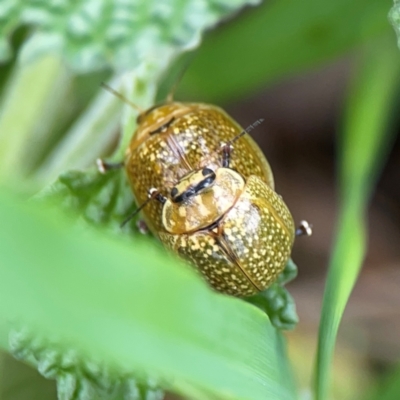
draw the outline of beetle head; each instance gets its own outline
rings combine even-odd
[[[212,224],[220,218],[232,207],[243,190],[245,183],[243,178],[240,174],[229,168],[217,168],[215,171],[206,167],[189,173],[180,180],[172,189],[170,193],[170,197],[163,206],[163,213],[162,217],[164,226],[167,231],[173,233],[185,233],[204,228]]]

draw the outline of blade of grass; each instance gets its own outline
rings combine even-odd
[[[354,76],[346,107],[339,152],[340,209],[336,238],[330,263],[322,306],[315,376],[315,400],[324,400],[328,398],[329,380],[332,357],[339,324],[347,302],[359,274],[366,251],[366,239],[365,214],[374,184],[392,138],[388,127],[388,123],[394,96],[398,89],[399,67],[399,58],[393,43],[384,41],[367,51]]]
[[[265,314],[255,307],[240,300],[217,294],[209,289],[199,277],[148,240],[130,240],[124,236],[111,237],[91,229],[73,228],[60,212],[44,206],[22,204],[10,195],[0,193],[0,312],[0,333],[12,321],[19,321],[31,327],[35,341],[45,348],[42,353],[54,360],[54,352],[79,354],[83,367],[97,362],[101,366],[106,365],[110,376],[147,376],[153,378],[163,387],[192,399],[290,400],[295,399],[280,333],[274,329]],[[0,337],[0,347],[8,349],[6,337],[3,333]],[[69,361],[68,372],[73,367]],[[47,359],[42,361],[48,367]]]

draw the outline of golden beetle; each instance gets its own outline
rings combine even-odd
[[[172,102],[153,107],[139,115],[137,128],[127,149],[124,165],[136,201],[143,213],[146,224],[153,233],[158,236],[165,246],[195,266],[217,291],[236,296],[249,296],[265,289],[274,282],[289,258],[294,240],[295,230],[292,217],[281,197],[274,190],[274,182],[270,166],[258,146],[246,132],[220,108],[209,104]]]

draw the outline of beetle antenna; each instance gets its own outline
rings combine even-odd
[[[174,96],[177,89],[180,83],[188,68],[188,65],[183,68],[179,75],[172,86],[166,98],[166,103],[170,103],[174,101]]]
[[[157,199],[160,203],[164,204],[166,202],[166,198],[162,195],[160,193],[157,189],[153,188],[149,190],[148,195],[148,199],[142,204],[134,211],[122,222],[120,226],[121,228],[124,226],[132,219],[150,202],[155,199]]]
[[[224,168],[229,166],[230,157],[232,149],[232,144],[242,137],[246,134],[248,134],[254,129],[261,124],[264,120],[263,118],[260,118],[246,128],[237,135],[227,142],[222,144],[221,147],[212,153],[209,154],[209,158],[210,158],[217,153],[223,152],[223,158],[222,162]]]
[[[153,199],[149,198],[151,199],[146,200],[143,204],[130,214],[125,219],[120,225],[121,229],[122,228],[131,220],[152,200]]]
[[[191,62],[193,59],[195,55],[195,53],[189,53],[187,59],[183,62],[185,62],[185,64],[182,69],[179,73],[168,94],[165,101],[168,103],[173,102],[175,93],[185,74],[189,67]]]
[[[104,174],[111,170],[115,170],[120,169],[123,167],[124,167],[124,162],[113,163],[105,162],[103,159],[99,158],[96,161],[97,167],[99,172],[103,174]]]
[[[118,92],[114,89],[104,82],[102,82],[101,85],[101,87],[108,91],[117,97],[124,102],[128,104],[135,109],[141,113],[145,112],[144,111],[143,109],[125,97],[125,96]]]
[[[265,120],[262,118],[260,118],[250,125],[240,133],[225,144],[225,146],[228,145],[228,146],[233,144],[235,142],[240,138],[246,134],[248,134],[254,129],[261,124]]]

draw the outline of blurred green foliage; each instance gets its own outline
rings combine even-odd
[[[5,60],[13,54],[8,38],[19,25],[26,25],[36,28],[21,50],[22,62],[27,62],[49,52],[62,54],[75,71],[90,72],[110,66],[117,71],[130,71],[145,61],[150,64],[162,65],[169,62],[174,54],[197,44],[203,30],[213,25],[222,18],[246,4],[257,4],[259,0],[212,0],[201,2],[190,0],[171,0],[161,3],[155,0],[141,1],[137,0],[123,1],[91,0],[92,1],[77,0],[73,2],[53,0],[3,0],[0,5],[0,60]]]
[[[387,375],[377,387],[375,391],[367,396],[366,395],[366,400],[396,400],[400,398],[400,369],[398,365],[394,370],[387,374]]]
[[[265,2],[259,7],[247,10],[236,23],[228,24],[208,34],[183,80],[180,90],[183,99],[188,97],[203,101],[222,102],[237,100],[285,77],[296,74],[308,68],[314,68],[338,57],[342,57],[381,37],[392,35],[387,19],[387,14],[391,4],[390,0],[375,1],[371,0],[337,0],[329,2],[314,0],[279,0],[281,1]]]
[[[398,39],[398,43],[400,46],[400,3],[398,0],[394,0],[394,4],[390,11],[389,16],[389,18],[397,35]]]
[[[79,226],[74,227],[56,209],[39,207],[35,204],[22,204],[8,194],[0,196],[0,260],[1,326],[11,320],[24,321],[15,328],[10,337],[11,349],[16,356],[38,367],[40,372],[49,378],[56,378],[65,392],[76,394],[64,398],[85,399],[86,391],[111,395],[121,385],[134,379],[144,383],[150,379],[157,385],[191,398],[264,399],[294,399],[281,335],[272,326],[263,312],[243,301],[214,293],[188,268],[183,266],[157,246],[144,239],[138,238],[132,243],[124,234],[114,237]],[[16,252],[15,247],[20,237],[24,237],[23,251]],[[6,337],[0,337],[0,345],[4,349],[8,348]],[[133,398],[129,391],[124,398]]]
[[[41,189],[41,202],[28,206],[1,190],[0,206],[0,346],[7,350],[10,320],[23,322],[11,337],[14,353],[39,369],[43,375],[58,379],[60,399],[140,399],[160,396],[159,387],[196,399],[295,399],[296,394],[281,334],[273,328],[266,315],[250,304],[212,293],[198,278],[169,258],[148,238],[136,237],[132,227],[121,233],[117,228],[119,218],[132,208],[123,175],[116,173],[104,178],[93,171],[81,172],[99,156],[113,153],[116,159],[120,158],[135,126],[135,112],[98,87],[103,78],[144,109],[152,104],[163,79],[171,86],[169,75],[177,75],[187,61],[176,60],[183,50],[192,50],[199,44],[202,32],[252,1],[211,0],[202,2],[191,0],[147,1],[40,1],[4,0],[0,2],[0,54],[2,59],[12,57],[11,32],[22,25],[14,36],[14,46],[19,55],[0,69],[2,96],[0,118],[0,173],[5,186],[30,195]],[[243,98],[278,80],[351,53],[357,60],[356,78],[351,85],[340,137],[340,162],[341,212],[328,279],[320,330],[318,363],[316,369],[316,399],[327,399],[331,359],[341,315],[358,274],[366,249],[364,221],[368,200],[391,140],[387,128],[398,87],[399,57],[387,17],[392,2],[368,0],[322,2],[315,0],[277,0],[246,11],[206,35],[204,43],[197,51],[179,89],[177,97],[222,103]],[[294,303],[278,285],[251,302],[276,316],[275,324],[290,329],[296,321]],[[12,386],[27,370],[10,370],[10,361],[1,360],[8,373],[0,375],[0,400],[23,399]],[[55,208],[74,209],[79,221],[66,221]],[[398,31],[398,2],[389,17]],[[84,221],[94,222],[103,232],[93,232]],[[36,393],[37,378],[32,378],[30,394]],[[118,236],[107,238],[106,230]],[[61,174],[60,180],[48,187]]]
[[[394,133],[389,127],[394,108],[394,100],[398,92],[400,73],[400,61],[392,46],[383,40],[378,48],[372,47],[366,51],[356,67],[352,84],[349,91],[339,145],[339,171],[340,205],[335,244],[332,253],[324,295],[319,334],[316,374],[316,400],[326,399],[328,395],[329,372],[331,368],[334,345],[342,315],[361,268],[367,249],[366,213],[372,191],[383,162],[392,144]]]

